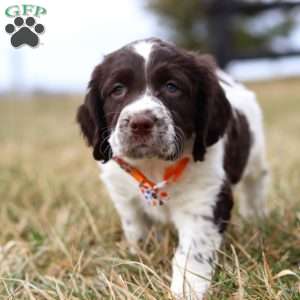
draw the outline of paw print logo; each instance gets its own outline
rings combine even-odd
[[[5,30],[8,34],[12,34],[11,38],[11,42],[12,46],[16,48],[22,45],[26,44],[32,47],[36,47],[38,45],[39,41],[39,34],[43,33],[45,29],[45,27],[41,24],[36,24],[35,18],[31,17],[27,17],[24,24],[24,19],[21,17],[16,17],[14,20],[14,24],[7,24],[5,28]]]

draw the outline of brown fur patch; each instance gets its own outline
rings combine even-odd
[[[233,207],[233,196],[231,187],[229,182],[224,182],[218,195],[217,201],[215,206],[214,209],[214,221],[217,226],[218,226],[219,230],[220,234],[221,233],[225,231],[231,216],[231,211]]]
[[[227,131],[227,137],[225,149],[224,167],[227,174],[228,178],[232,184],[236,184],[240,180],[242,176],[248,160],[249,155],[252,142],[252,137],[246,116],[237,110],[236,109],[234,118],[232,118]]]

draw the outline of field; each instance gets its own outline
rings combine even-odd
[[[3,99],[0,103],[0,206],[0,299],[60,299],[171,299],[168,287],[170,279],[170,261],[176,240],[173,230],[168,227],[161,228],[164,237],[159,243],[155,238],[155,227],[137,256],[129,255],[122,234],[118,218],[98,177],[98,170],[82,140],[74,120],[75,111],[82,97],[35,96],[29,101],[18,101]],[[249,84],[257,92],[265,114],[268,154],[273,177],[269,198],[269,205],[272,211],[270,216],[265,222],[253,224],[241,219],[235,207],[232,221],[219,255],[220,259],[216,274],[207,298],[211,300],[300,299],[300,83],[300,79]]]

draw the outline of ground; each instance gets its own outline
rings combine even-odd
[[[162,241],[155,238],[156,227],[150,235],[137,256],[130,255],[123,237],[118,218],[99,179],[97,167],[91,157],[89,148],[85,147],[74,119],[76,109],[82,97],[50,96],[34,95],[30,100],[14,101],[15,95],[0,101],[0,143],[1,147],[0,162],[0,299],[171,299],[168,287],[170,280],[170,263],[176,240],[174,232],[168,227],[162,227]],[[300,79],[248,84],[257,92],[265,114],[268,153],[272,174],[272,185],[268,200],[272,212],[268,219],[260,223],[253,223],[240,219],[236,208],[220,254],[220,261],[212,286],[207,296],[208,300],[237,299],[300,299],[300,115]]]

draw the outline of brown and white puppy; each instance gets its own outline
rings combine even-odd
[[[239,184],[245,193],[241,200],[240,211],[243,216],[263,216],[266,211],[264,199],[266,190],[267,172],[261,110],[257,104],[254,94],[217,69],[210,58],[180,49],[172,44],[156,39],[149,39],[132,43],[106,56],[101,64],[94,69],[85,101],[79,108],[77,118],[89,146],[93,147],[93,157],[100,162],[101,176],[106,185],[121,219],[125,236],[131,245],[146,236],[147,230],[144,214],[156,221],[173,223],[178,231],[179,241],[172,263],[173,270],[171,288],[175,296],[185,296],[189,299],[202,299],[210,283],[222,239],[222,235],[230,218],[230,214],[233,204],[232,187]],[[148,206],[141,198],[136,182],[112,160],[112,156],[119,156],[139,169],[154,182],[161,181],[165,169],[183,157],[190,157],[190,162],[177,183],[166,187],[171,199],[163,206],[155,207]]]

